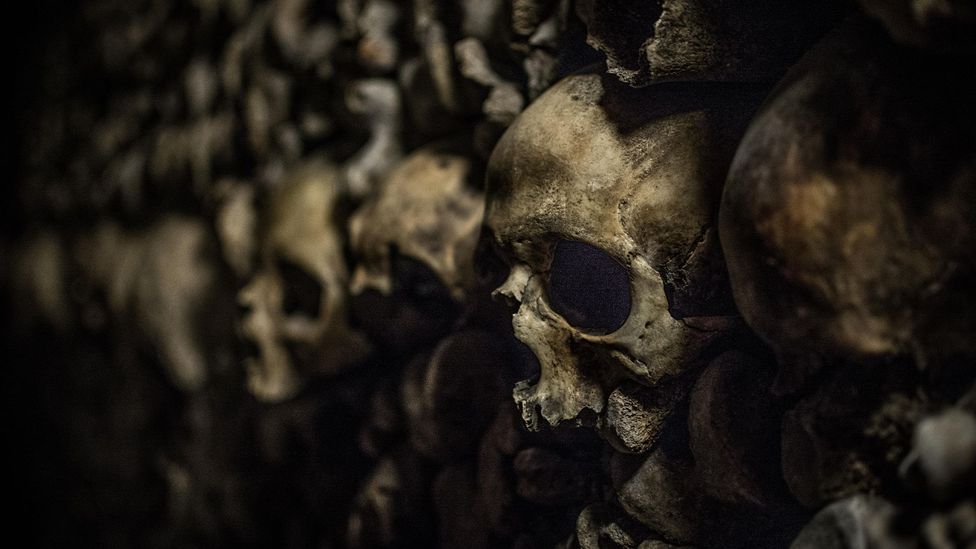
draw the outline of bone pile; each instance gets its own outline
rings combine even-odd
[[[976,541],[976,7],[971,0],[654,0],[90,0],[49,15],[65,23],[44,26],[21,70],[16,180],[0,240],[0,274],[13,476],[26,538],[42,547],[527,548],[974,548]]]

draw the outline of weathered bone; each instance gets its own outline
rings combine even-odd
[[[781,352],[864,359],[911,355],[921,362],[939,363],[939,357],[974,356],[971,334],[976,328],[976,314],[957,305],[974,298],[973,243],[969,230],[976,215],[971,198],[976,194],[976,133],[969,121],[976,116],[969,98],[976,92],[971,79],[958,79],[950,60],[918,55],[894,55],[890,39],[875,24],[854,19],[815,48],[792,71],[745,135],[731,170],[722,205],[721,234],[737,303],[749,325]],[[904,139],[903,135],[928,135],[924,141]],[[848,115],[855,104],[861,113],[853,119]]]
[[[690,397],[688,428],[690,449],[695,459],[695,475],[704,492],[713,498],[731,505],[745,506],[766,511],[785,507],[788,496],[782,488],[778,433],[782,417],[776,410],[781,404],[772,394],[771,388],[775,374],[773,366],[742,352],[732,351],[724,353],[711,362],[696,383]]]
[[[41,324],[53,327],[60,331],[66,330],[72,326],[72,320],[69,314],[69,297],[66,286],[69,252],[66,245],[56,233],[46,231],[25,237],[21,243],[13,250],[0,250],[0,259],[10,269],[1,276],[5,286],[14,290],[13,295],[14,307],[21,321],[20,324],[28,331]]]
[[[676,403],[687,388],[687,381],[675,381],[693,368],[699,351],[722,330],[681,317],[725,315],[731,313],[720,262],[711,260],[718,250],[702,245],[708,238],[727,161],[751,111],[760,99],[760,89],[732,87],[721,90],[693,85],[681,90],[662,87],[633,90],[599,74],[581,73],[564,79],[530,106],[512,125],[494,151],[488,169],[486,224],[512,269],[506,282],[495,292],[520,306],[512,320],[516,335],[540,358],[541,378],[519,383],[514,393],[527,425],[537,429],[543,419],[554,425],[566,421],[603,423],[607,397],[626,377],[668,393],[657,398],[659,403]],[[621,326],[608,326],[605,334],[573,326],[552,308],[552,257],[559,242],[584,242],[592,254],[605,254],[607,268],[620,270],[626,296],[614,296],[629,302],[630,310]],[[643,434],[645,446],[654,433]]]
[[[606,55],[608,71],[629,85],[642,86],[661,81],[723,81],[748,82],[777,80],[796,59],[836,21],[842,9],[830,2],[809,3],[802,0],[771,2],[756,0],[729,2],[721,0],[662,0],[643,2],[585,0],[577,4],[577,13],[587,23],[588,43]]]
[[[747,132],[731,168],[721,211],[721,235],[737,305],[750,326],[776,350],[780,364],[779,391],[803,394],[782,424],[784,478],[800,502],[813,507],[857,493],[881,490],[909,447],[912,427],[931,407],[948,402],[942,389],[930,389],[928,380],[952,374],[953,365],[976,360],[973,338],[976,314],[962,304],[976,297],[971,233],[976,176],[976,134],[970,122],[976,115],[969,97],[976,92],[972,82],[956,79],[956,67],[949,60],[896,48],[884,31],[871,21],[859,17],[848,21],[794,67]],[[924,142],[903,137],[926,134]]]
[[[391,81],[378,78],[354,81],[345,92],[345,104],[350,113],[365,122],[369,132],[369,138],[365,145],[343,166],[342,174],[343,191],[355,198],[361,199],[373,193],[375,188],[390,169],[394,167],[402,155],[401,132],[401,102],[400,93],[395,83]]]
[[[243,277],[250,273],[256,258],[257,246],[257,214],[254,203],[254,188],[242,182],[226,179],[218,183],[217,190],[220,202],[216,213],[215,226],[225,260],[239,277]]]
[[[693,544],[704,534],[702,526],[705,520],[703,496],[696,490],[692,464],[688,461],[668,455],[660,448],[655,448],[645,456],[634,456],[623,454],[615,454],[611,462],[611,475],[617,499],[628,515],[652,529],[655,533],[676,544]]]
[[[882,499],[863,496],[856,496],[832,504],[820,511],[791,544],[789,549],[852,549],[868,546],[866,542],[871,538],[872,522],[876,522],[885,515],[890,514],[895,510],[890,504]]]
[[[91,234],[81,239],[76,250],[79,262],[88,277],[106,292],[110,311],[120,319],[131,312],[163,358],[163,365],[175,385],[185,391],[201,390],[210,376],[207,351],[221,347],[219,341],[208,341],[207,346],[199,339],[203,334],[201,321],[211,296],[215,296],[218,270],[213,258],[208,255],[214,248],[209,231],[200,221],[172,215],[155,224],[147,232],[127,232],[116,224],[105,222]]]
[[[350,328],[346,316],[346,296],[347,272],[343,255],[340,229],[335,211],[338,189],[336,169],[325,162],[309,162],[294,172],[272,198],[265,219],[266,231],[262,236],[260,269],[239,294],[239,302],[249,309],[242,320],[242,330],[258,345],[260,356],[249,359],[248,382],[250,390],[261,400],[277,401],[293,396],[301,387],[303,379],[310,376],[334,374],[360,360],[368,350],[364,337]],[[309,296],[319,300],[310,312],[284,310],[287,289],[278,263],[283,260],[292,264],[320,287],[320,295]],[[298,365],[288,353],[296,346],[311,353]]]
[[[460,152],[445,146],[431,145],[415,152],[396,165],[377,191],[349,220],[350,244],[361,260],[353,276],[351,286],[353,295],[372,288],[388,295],[393,287],[390,252],[395,249],[397,254],[419,261],[430,268],[458,301],[463,301],[474,285],[473,256],[482,218],[483,196],[471,182],[471,161]]]

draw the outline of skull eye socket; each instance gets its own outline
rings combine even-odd
[[[449,291],[437,275],[428,266],[410,257],[401,255],[394,248],[391,252],[391,260],[393,275],[394,295],[406,299],[415,305],[437,310],[449,311],[453,301]]]
[[[588,331],[610,333],[620,328],[629,317],[631,306],[630,285],[628,273],[620,263],[599,249],[591,245],[575,241],[561,240],[556,244],[550,269],[548,291],[550,306],[573,326]]]
[[[500,254],[490,229],[484,229],[477,246],[475,253],[475,271],[480,285],[490,291],[503,284],[508,276],[510,268]]]
[[[281,257],[275,257],[275,265],[283,283],[282,309],[286,315],[303,315],[314,319],[319,316],[320,305],[323,294],[323,286],[305,270],[293,263]]]

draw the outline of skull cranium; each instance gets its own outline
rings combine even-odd
[[[857,492],[885,490],[883,479],[896,476],[900,455],[908,451],[910,430],[922,413],[972,386],[976,316],[969,305],[976,296],[973,229],[976,178],[973,85],[954,60],[897,47],[878,24],[863,18],[849,20],[807,54],[788,74],[745,135],[731,167],[721,210],[721,235],[735,298],[745,321],[775,349],[780,366],[776,390],[781,394],[792,393],[797,405],[785,415],[782,438],[784,477],[798,501],[813,507]]]
[[[461,306],[467,301],[476,282],[473,260],[483,213],[483,193],[470,183],[472,168],[470,160],[461,153],[442,145],[431,145],[414,152],[397,164],[375,193],[349,220],[349,233],[352,250],[359,260],[350,285],[354,299],[354,313],[371,337],[400,353],[423,343],[430,342],[449,328]]]
[[[653,388],[659,397],[650,399],[655,413],[665,415],[687,390],[689,374],[699,364],[706,347],[729,327],[732,310],[712,226],[726,167],[741,131],[761,96],[756,88],[739,86],[671,85],[633,90],[604,75],[584,72],[565,78],[531,105],[506,133],[494,151],[488,167],[486,225],[499,253],[511,267],[508,278],[495,292],[519,306],[512,320],[516,337],[528,345],[540,361],[541,377],[517,384],[514,395],[527,425],[536,430],[543,418],[553,425],[566,421],[596,424],[612,444],[627,451],[642,451],[648,443],[628,449],[605,419],[608,395],[628,379]]]
[[[248,387],[259,399],[273,401],[290,397],[300,389],[302,378],[312,375],[334,373],[362,358],[367,353],[365,338],[348,327],[346,315],[346,290],[347,272],[342,250],[341,238],[334,211],[337,198],[336,170],[330,165],[313,161],[296,170],[271,199],[261,246],[261,268],[239,294],[238,301],[248,309],[242,320],[243,333],[258,346],[260,356],[252,358],[248,366]]]

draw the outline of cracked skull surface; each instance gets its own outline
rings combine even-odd
[[[553,425],[563,422],[594,425],[618,450],[646,451],[659,429],[648,430],[638,441],[619,431],[630,422],[611,420],[607,401],[630,402],[648,418],[663,418],[684,395],[711,345],[736,322],[713,226],[724,175],[738,138],[762,96],[754,86],[679,84],[632,89],[607,76],[586,72],[567,77],[534,102],[502,137],[490,160],[487,176],[486,234],[510,269],[507,280],[494,292],[518,307],[513,317],[514,334],[534,352],[541,366],[540,378],[518,382],[513,394],[528,428],[539,429],[542,419]],[[627,381],[651,388],[638,398],[612,397]]]

